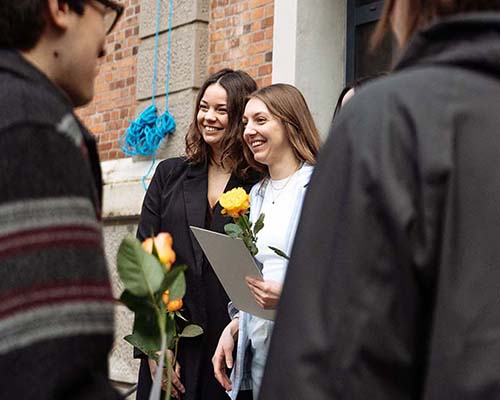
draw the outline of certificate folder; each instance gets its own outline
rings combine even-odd
[[[247,276],[253,277],[259,279],[263,279],[262,273],[248,250],[241,239],[236,238],[232,238],[226,235],[191,226],[190,228],[202,249],[225,290],[236,308],[259,317],[270,320],[274,320],[275,314],[275,310],[264,310],[257,303],[246,283],[245,278]]]

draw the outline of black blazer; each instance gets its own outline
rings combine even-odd
[[[137,235],[140,240],[163,231],[168,232],[173,236],[173,246],[176,253],[176,264],[185,264],[189,266],[185,274],[187,287],[184,299],[184,314],[189,321],[200,325],[204,328],[206,324],[207,305],[210,305],[210,300],[206,298],[203,277],[204,254],[190,230],[189,226],[205,227],[208,199],[208,172],[207,165],[193,166],[189,164],[182,158],[172,158],[159,163],[144,200]],[[186,391],[183,399],[195,399],[201,358],[204,352],[209,351],[204,348],[203,337],[180,340],[179,360],[182,368],[182,378]],[[223,233],[223,226],[231,220],[221,214],[221,206],[217,203],[213,211],[212,229]],[[248,192],[257,179],[247,183],[232,175],[224,191],[241,186]],[[143,391],[141,387],[144,380],[150,380],[149,367],[142,366],[139,378],[139,392]]]

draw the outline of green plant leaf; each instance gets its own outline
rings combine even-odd
[[[250,252],[252,256],[254,256],[258,253],[258,249],[252,239],[252,237],[243,237],[243,241],[245,245]]]
[[[175,341],[177,336],[175,320],[174,321],[174,316],[169,314],[166,319],[166,326],[167,344],[167,348],[172,349],[174,346]]]
[[[262,212],[259,216],[258,220],[255,222],[254,231],[254,235],[257,236],[257,234],[261,231],[264,226],[264,222],[265,214],[263,213]]]
[[[158,321],[156,311],[152,308],[144,309],[140,312],[135,314],[133,330],[133,333],[138,335],[142,337],[157,337],[158,339],[157,346],[158,344],[158,351],[160,348],[160,330],[158,326]]]
[[[136,313],[146,312],[150,312],[154,310],[153,306],[150,301],[149,297],[141,297],[135,296],[126,289],[121,295],[119,300],[125,305],[132,311]]]
[[[141,246],[140,242],[132,235],[127,235],[122,241],[119,248],[117,258],[117,267],[118,273],[126,289],[134,295],[140,297],[151,295],[152,296],[160,287],[163,281],[165,273],[164,269],[157,259],[152,255],[148,254]]]
[[[182,312],[176,311],[175,313],[175,317],[176,316],[182,320],[186,322],[188,322],[188,320],[180,313]]]
[[[247,215],[245,214],[240,217],[236,219],[235,220],[236,224],[241,228],[243,232],[248,232],[249,229],[251,229],[251,224]]]
[[[158,362],[158,357],[156,353],[161,348],[161,344],[159,341],[159,335],[158,339],[153,337],[143,336],[138,333],[134,333],[125,337],[124,336],[124,340],[131,344],[133,346],[137,348],[145,354],[150,358]]]
[[[199,326],[194,324],[190,324],[185,327],[180,335],[180,337],[195,337],[203,334],[203,329]]]
[[[186,289],[186,283],[185,279],[184,272],[188,267],[184,265],[180,265],[174,267],[166,273],[165,278],[161,286],[161,290],[158,294],[161,298],[161,296],[165,290],[169,290],[169,300],[175,300],[183,297],[185,293]]]
[[[240,237],[243,232],[240,226],[236,224],[232,223],[231,223],[224,225],[224,229],[225,233],[231,237],[236,238]]]
[[[135,314],[133,333],[125,338],[125,340],[140,349],[144,353],[151,357],[156,359],[156,352],[161,349],[161,336],[156,313],[154,309],[150,308]]]
[[[278,256],[285,258],[287,260],[289,260],[290,259],[288,255],[284,252],[281,250],[277,248],[272,246],[268,246],[268,248],[275,252]]]

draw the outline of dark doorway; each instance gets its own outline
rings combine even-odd
[[[380,17],[383,7],[384,1],[362,0],[347,0],[347,47],[346,84],[360,78],[377,74],[381,72],[388,71],[392,63],[395,51],[394,39],[391,34],[388,34],[377,49],[373,51],[370,48],[370,38]]]

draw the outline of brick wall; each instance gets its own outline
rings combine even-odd
[[[243,69],[256,79],[259,87],[271,84],[272,64],[273,30],[274,0],[211,0],[209,35],[209,73],[213,73],[224,67],[228,67],[236,69]]]
[[[88,105],[78,110],[78,114],[90,130],[96,135],[101,161],[126,157],[118,146],[117,141],[129,124],[129,121],[135,119],[135,110],[137,105],[136,96],[137,55],[139,43],[139,24],[140,0],[120,0],[125,7],[125,12],[120,21],[111,34],[107,37],[106,46],[107,55],[101,61],[99,74],[96,80],[94,100]]]
[[[138,103],[136,99],[137,77],[137,54],[140,42],[139,35],[139,20],[141,0],[121,0],[126,10],[119,23],[107,38],[106,45],[107,55],[101,62],[99,75],[96,80],[95,95],[94,100],[88,105],[78,110],[79,115],[92,132],[96,135],[101,161],[111,160],[126,157],[118,146],[118,139],[129,125],[129,121],[134,119]],[[225,67],[243,69],[255,78],[259,87],[271,84],[272,61],[274,0],[210,0],[209,49],[209,74]]]

